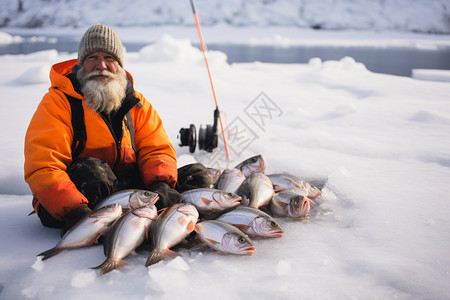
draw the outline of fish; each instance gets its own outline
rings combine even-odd
[[[195,231],[199,239],[209,247],[217,251],[222,253],[242,255],[252,255],[255,251],[255,247],[250,238],[236,227],[230,224],[216,220],[207,220],[197,223],[195,226]]]
[[[162,260],[180,255],[176,252],[169,249],[178,244],[190,234],[194,229],[199,217],[199,214],[195,206],[189,203],[177,203],[166,209],[153,221],[150,229],[150,233],[153,241],[154,247],[146,262],[147,267],[156,263]]]
[[[190,203],[195,206],[199,213],[208,215],[228,208],[233,207],[240,205],[241,197],[233,193],[232,193],[217,189],[201,188],[188,191],[182,193],[182,203]]]
[[[95,206],[95,210],[105,206],[118,203],[121,204],[124,211],[125,212],[131,209],[133,209],[148,205],[155,204],[159,198],[159,196],[157,193],[146,190],[136,189],[126,189],[112,194],[103,199]]]
[[[274,194],[272,183],[268,177],[261,173],[252,173],[241,185],[236,193],[242,197],[241,205],[257,208],[264,208],[269,205],[270,201]]]
[[[303,218],[307,216],[310,210],[310,202],[314,202],[306,196],[298,194],[294,192],[290,191],[283,191],[275,194],[271,201],[269,206],[271,213],[275,216],[282,217]]]
[[[288,173],[278,173],[272,174],[267,175],[272,182],[275,191],[277,192],[290,190],[298,194],[306,196],[311,199],[318,198],[321,194],[321,190],[309,183],[292,174]]]
[[[222,174],[222,170],[214,168],[207,168],[208,172],[208,174],[210,177],[213,183],[214,185]]]
[[[230,192],[235,193],[246,177],[245,176],[239,169],[227,169],[223,170],[221,175],[218,179],[215,185],[215,188],[226,191]]]
[[[78,248],[92,245],[96,240],[108,230],[108,226],[112,224],[115,220],[121,216],[122,212],[122,206],[117,203],[117,204],[106,206],[94,211],[82,219],[66,232],[56,246],[37,255],[38,256],[42,256],[42,261],[52,257],[69,248]]]
[[[258,209],[249,207],[239,206],[231,210],[224,213],[215,219],[221,221],[222,221],[230,224],[240,229],[244,233],[251,237],[259,237],[266,238],[279,237],[283,236],[284,231],[281,226],[277,223],[275,219],[268,214]]]
[[[139,247],[147,236],[150,225],[157,216],[157,210],[154,204],[149,205],[131,210],[122,216],[113,223],[108,232],[104,241],[104,250],[107,257],[103,263],[93,268],[94,269],[99,269],[101,276],[121,266],[127,265],[127,263],[122,260],[126,257],[138,247]]]
[[[265,161],[262,155],[257,155],[247,159],[235,166],[235,168],[241,170],[246,177],[250,176],[250,174],[255,173],[264,173],[266,166]]]

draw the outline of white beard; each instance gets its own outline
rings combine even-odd
[[[117,110],[121,105],[126,94],[127,78],[126,73],[123,68],[119,66],[116,75],[106,70],[98,71],[100,70],[95,70],[88,74],[87,75],[82,66],[77,73],[77,78],[81,84],[81,90],[84,96],[86,105],[90,108],[98,113],[103,112],[107,114]],[[93,77],[98,75],[103,75],[109,77],[105,80],[99,80]]]

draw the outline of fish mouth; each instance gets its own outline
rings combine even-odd
[[[271,237],[282,237],[284,233],[284,230],[270,230],[269,232]]]
[[[240,202],[242,201],[242,197],[238,197],[240,198],[237,198],[230,203],[234,206],[241,204]]]
[[[242,248],[241,249],[241,254],[250,255],[252,255],[255,251],[255,246],[247,246]]]

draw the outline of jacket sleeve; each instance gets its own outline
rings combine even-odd
[[[25,145],[24,149],[25,159],[24,170],[25,180],[28,184],[32,192],[41,205],[57,220],[61,220],[70,211],[82,204],[87,204],[88,200],[78,191],[66,172],[68,166],[71,162],[71,147],[73,135],[70,106],[63,93],[52,88],[50,88],[49,92],[44,96],[30,122],[25,138]]]
[[[174,187],[177,180],[177,168],[176,153],[174,148],[167,135],[160,117],[156,111],[148,101],[138,92],[135,93],[139,100],[142,107],[135,107],[135,117],[136,121],[135,136],[135,142],[137,154],[137,160],[143,181],[147,188],[152,183],[158,181],[163,181],[169,183],[170,187]]]

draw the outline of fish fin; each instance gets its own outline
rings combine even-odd
[[[246,232],[250,226],[243,224],[232,224],[240,230],[244,232]]]
[[[34,210],[32,211],[27,215],[30,216],[37,213],[36,212],[35,210]]]
[[[220,243],[216,241],[208,238],[205,238],[205,240],[214,245],[216,245]]]
[[[42,259],[42,261],[52,257],[58,254],[67,248],[63,248],[55,247],[38,254],[37,256],[43,256]]]
[[[200,197],[200,198],[205,205],[209,205],[212,201],[206,198],[202,197]]]
[[[87,224],[87,225],[91,225],[94,224],[100,220],[97,218],[95,218],[95,219]]]
[[[163,250],[164,259],[172,258],[172,259],[176,257],[181,256],[181,254],[175,251],[168,249],[164,249],[166,250]]]
[[[181,256],[180,254],[176,252],[169,249],[165,249],[163,250],[155,250],[151,252],[146,262],[146,267],[157,263],[163,260],[176,257],[177,256]]]
[[[103,263],[98,266],[91,268],[94,269],[100,269],[100,275],[103,275],[110,272],[115,269],[124,266],[128,264],[122,260],[115,261],[110,259],[106,259]]]
[[[286,208],[288,204],[284,202],[277,200],[272,200],[278,205],[282,208],[284,209]]]
[[[154,249],[150,254],[146,262],[146,267],[150,266],[151,265],[155,264],[162,260],[163,260],[164,256],[162,251]]]
[[[188,223],[187,228],[187,229],[190,233],[191,232],[195,229],[195,224],[192,220]]]
[[[291,182],[294,186],[303,190],[304,190],[304,187],[303,187],[294,180],[293,179],[286,176],[283,176],[284,178]]]

